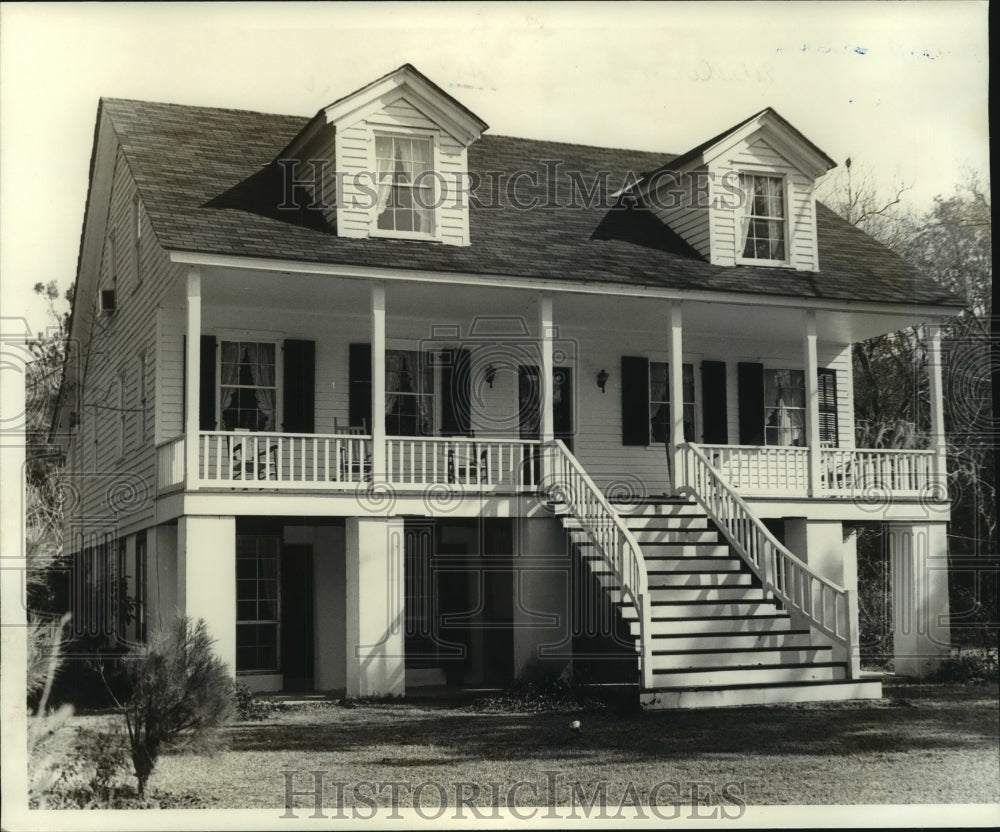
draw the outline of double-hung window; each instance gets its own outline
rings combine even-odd
[[[376,135],[375,142],[377,174],[377,189],[376,226],[379,231],[421,236],[434,236],[435,179],[432,172],[433,146],[430,138]]]
[[[386,431],[388,435],[401,436],[429,436],[434,434],[434,367],[429,355],[416,351],[386,350],[385,394]]]
[[[649,403],[651,442],[668,442],[670,438],[670,399],[669,364],[665,362],[650,362],[649,363]],[[682,380],[683,400],[684,436],[685,441],[695,441],[695,385],[693,364],[682,364],[683,372]]]
[[[253,534],[236,536],[236,585],[237,614],[236,631],[236,671],[277,671],[279,667],[279,563],[280,538],[275,535]]]
[[[745,212],[742,224],[742,240],[741,255],[742,259],[785,263],[787,259],[786,249],[787,219],[783,181],[781,177],[745,173],[740,175],[740,183],[745,202]]]
[[[776,446],[802,446],[806,445],[804,371],[785,369],[764,369],[764,423],[765,444]]]
[[[275,431],[277,422],[276,344],[267,342],[221,341],[220,379],[220,409],[222,430]]]

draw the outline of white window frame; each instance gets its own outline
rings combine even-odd
[[[137,381],[136,394],[139,423],[138,438],[143,443],[148,439],[147,426],[147,412],[148,383],[147,374],[148,370],[146,350],[141,350],[137,357]]]
[[[127,448],[127,417],[129,409],[127,399],[127,370],[122,366],[117,373],[117,408],[118,424],[116,433],[117,459],[121,459],[125,456]]]
[[[776,445],[768,442],[768,431],[775,428],[769,428],[767,421],[768,413],[776,408],[764,399],[764,447],[808,447],[809,443],[808,404],[806,397],[806,371],[800,367],[778,366],[765,366],[762,395],[767,390],[767,373],[788,372],[794,372],[801,373],[803,382],[803,403],[802,407],[785,405],[782,409],[792,412],[801,412],[803,421],[803,445]]]
[[[434,228],[430,232],[383,229],[378,227],[379,212],[377,203],[378,181],[378,164],[376,148],[376,139],[381,138],[420,140],[429,142],[431,150],[431,171],[440,175],[440,158],[437,132],[428,130],[392,130],[374,129],[372,135],[369,158],[376,200],[370,211],[369,234],[373,237],[435,241],[440,239],[441,231],[440,211],[441,203],[440,181],[438,175],[430,175],[433,192],[432,206],[429,210]]]
[[[283,380],[284,380],[282,339],[250,332],[238,331],[240,332],[223,332],[216,335],[215,376],[215,423],[219,431],[225,431],[222,421],[222,379],[221,360],[223,351],[222,346],[224,342],[267,344],[273,345],[275,350],[275,406],[274,429],[259,433],[280,433],[283,422]],[[237,429],[241,432],[247,432],[246,429]]]
[[[387,357],[390,352],[408,352],[417,354],[422,367],[428,366],[422,362],[430,362],[430,368],[432,375],[432,388],[429,393],[413,394],[408,395],[422,395],[431,397],[431,416],[432,420],[430,436],[438,436],[441,424],[442,382],[440,351],[436,350],[421,349],[420,342],[413,342],[392,340],[387,342],[385,352]],[[388,422],[386,426],[388,435],[398,435],[389,432]],[[390,392],[386,387],[384,395],[389,396]]]
[[[688,361],[682,360],[682,374],[684,367],[690,367],[693,375],[694,402],[683,402],[682,406],[692,406],[694,431],[692,439],[687,441],[700,441],[700,432],[698,428],[700,423],[699,412],[700,405],[698,393],[697,376],[695,372],[695,366],[697,362],[692,356],[684,356],[692,359]],[[669,375],[670,358],[659,358],[647,357],[647,372],[648,408],[654,404],[652,397],[652,364],[663,364],[667,366]],[[669,435],[670,429],[668,424],[666,439],[662,442],[654,438],[651,418],[650,420],[649,443],[647,447],[659,449],[670,441]],[[664,403],[669,405],[670,386],[668,382],[666,391],[667,399]]]
[[[281,673],[282,664],[281,638],[282,634],[281,607],[282,593],[281,580],[282,546],[280,535],[250,533],[245,535],[241,534],[236,537],[252,537],[257,539],[254,545],[255,553],[252,558],[248,556],[239,557],[239,540],[237,544],[236,560],[253,560],[258,562],[262,559],[260,551],[261,546],[260,538],[275,538],[277,549],[274,559],[275,563],[275,577],[274,618],[260,618],[260,603],[261,599],[259,585],[261,581],[266,579],[260,577],[258,568],[255,578],[240,578],[238,570],[234,580],[237,603],[235,622],[237,634],[240,626],[273,626],[275,630],[275,662],[273,667],[262,667],[258,666],[251,668],[234,668],[238,675],[269,674]],[[246,598],[240,599],[240,581],[248,582],[253,581],[257,586],[254,599]],[[239,605],[241,601],[249,603],[252,599],[256,606],[255,618],[241,618]],[[258,641],[256,646],[259,654],[260,645]]]
[[[142,285],[143,277],[141,244],[142,242],[142,211],[141,200],[138,193],[133,196],[131,218],[131,234],[133,253],[133,265],[135,273],[135,280],[133,286],[133,293]]]
[[[743,231],[743,224],[751,221],[750,211],[752,207],[752,197],[744,193],[743,208],[736,230],[736,243],[735,260],[737,264],[746,265],[769,266],[791,266],[791,239],[790,192],[788,176],[774,171],[746,170],[738,170],[738,175],[741,179],[746,176],[776,179],[780,181],[784,213],[783,222],[785,259],[769,259],[744,256],[745,245]]]

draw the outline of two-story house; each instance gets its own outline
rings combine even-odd
[[[501,686],[538,664],[633,682],[648,708],[880,696],[880,681],[859,671],[855,524],[876,520],[890,524],[897,673],[923,673],[947,646],[946,494],[939,336],[930,338],[931,447],[910,452],[856,448],[852,406],[851,343],[958,313],[960,301],[815,200],[816,184],[835,163],[773,110],[765,109],[680,156],[489,135],[484,121],[407,64],[306,118],[126,100],[99,102],[66,371],[53,433],[65,439],[75,492],[66,547],[77,554],[78,626],[139,642],[178,614],[205,619],[221,656],[254,689],[345,690],[348,695],[398,695],[423,685]]]

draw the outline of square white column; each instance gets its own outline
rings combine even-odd
[[[404,524],[402,519],[381,517],[349,517],[346,522],[346,692],[349,697],[374,696],[402,696],[405,691],[404,552]]]
[[[196,267],[190,267],[187,272],[185,301],[186,319],[186,356],[185,397],[186,407],[184,415],[185,449],[185,487],[189,490],[198,490],[200,477],[199,466],[199,424],[201,345],[201,279],[200,270]]]
[[[370,305],[372,349],[371,388],[372,418],[371,430],[372,436],[372,481],[384,481],[386,477],[386,431],[385,406],[386,298],[385,285],[380,282],[374,282],[371,287]]]
[[[890,563],[893,599],[893,637],[894,669],[897,674],[924,678],[934,671],[950,648],[950,636],[946,523],[918,523],[912,524],[890,523],[889,527]]]
[[[181,615],[186,615],[195,623],[200,619],[204,619],[210,636],[215,640],[214,650],[235,674],[236,664],[236,524],[234,516],[182,516],[178,522],[178,593],[177,604]]]

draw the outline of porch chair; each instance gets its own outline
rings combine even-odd
[[[277,457],[278,445],[274,444],[258,443],[258,451],[257,460],[253,460],[243,453],[243,444],[245,440],[241,438],[232,445],[230,454],[232,463],[232,480],[239,480],[252,479],[256,473],[256,479],[277,479]]]
[[[370,443],[366,440],[364,444],[365,450],[363,458],[356,458],[349,463],[346,454],[341,456],[339,476],[341,481],[350,481],[353,475],[359,479],[370,480],[372,471],[372,457]],[[367,436],[368,432],[366,420],[363,419],[361,425],[341,424],[339,417],[334,417],[334,435]]]
[[[478,444],[473,442],[469,447],[470,451],[467,455],[455,462],[455,448],[449,448],[447,459],[447,476],[449,484],[459,482],[464,483],[485,481],[488,473],[488,450],[484,448],[477,452]]]

